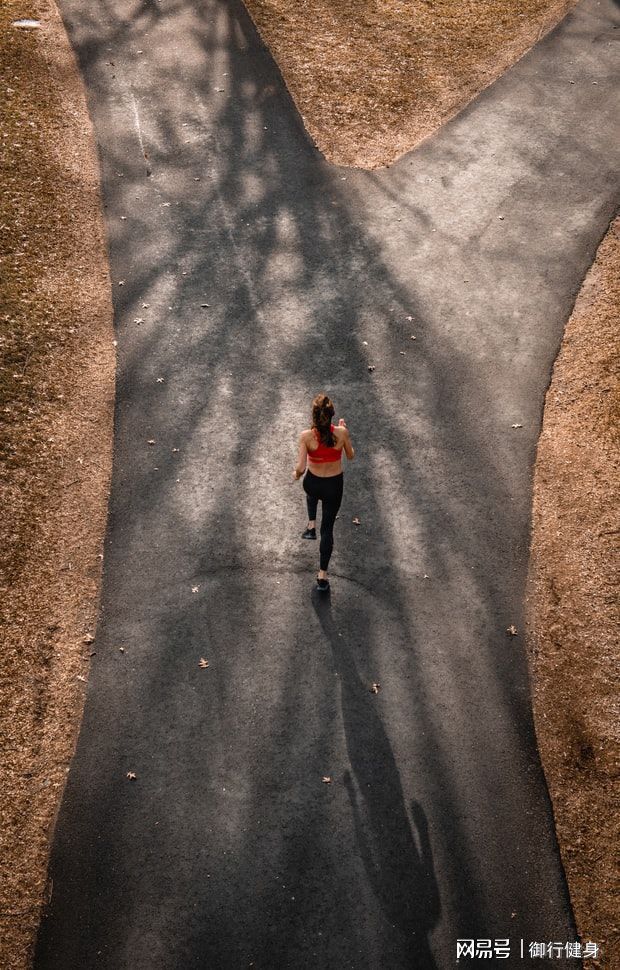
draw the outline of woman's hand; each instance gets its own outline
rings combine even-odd
[[[293,469],[293,480],[297,481],[298,479],[302,477],[304,471],[300,472],[298,468]]]
[[[345,420],[342,418],[340,418],[338,425],[340,427],[342,427],[346,429],[347,427]]]

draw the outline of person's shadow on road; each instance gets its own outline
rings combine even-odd
[[[331,647],[335,669],[341,682],[341,707],[351,771],[344,771],[344,781],[350,800],[356,839],[371,888],[387,920],[402,933],[403,966],[412,966],[419,970],[437,970],[431,950],[428,935],[438,921],[441,910],[426,817],[421,805],[413,799],[410,817],[407,811],[400,778],[389,739],[376,710],[376,699],[360,678],[353,655],[346,645],[345,635],[339,635],[332,611],[331,595],[316,591],[313,595],[313,605],[323,631]]]

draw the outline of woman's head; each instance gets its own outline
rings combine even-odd
[[[335,411],[333,403],[329,397],[324,393],[320,393],[314,399],[312,403],[312,424],[319,432],[322,441],[329,446],[333,446],[334,440],[331,430],[331,424]]]

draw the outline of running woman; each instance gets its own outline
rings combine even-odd
[[[326,394],[318,394],[312,402],[312,427],[302,432],[299,439],[298,461],[292,475],[296,481],[305,473],[303,485],[306,495],[309,520],[307,529],[302,535],[303,539],[316,540],[316,517],[318,501],[322,500],[322,509],[320,550],[320,567],[317,578],[317,590],[328,591],[330,585],[327,576],[328,566],[333,547],[333,530],[336,517],[342,501],[343,487],[342,452],[344,451],[349,461],[353,460],[355,453],[345,421],[341,418],[337,426],[331,423],[335,412],[334,405]]]

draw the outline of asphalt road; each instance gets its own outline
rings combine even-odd
[[[611,0],[585,0],[563,24],[434,137],[387,169],[372,173],[327,165],[307,136],[276,68],[238,1],[62,0],[60,5],[84,71],[101,159],[118,336],[116,440],[102,607],[83,723],[57,827],[51,862],[53,896],[37,942],[36,970],[267,970],[424,970],[454,966],[457,938],[510,939],[511,954],[498,966],[548,966],[548,960],[520,960],[520,943],[577,939],[533,730],[522,630],[533,466],[546,386],[573,301],[613,213],[619,159],[612,70],[618,8]],[[319,550],[299,537],[306,523],[302,484],[290,482],[299,430],[307,426],[311,397],[326,389],[349,424],[358,457],[347,469],[327,600],[312,591]]]

